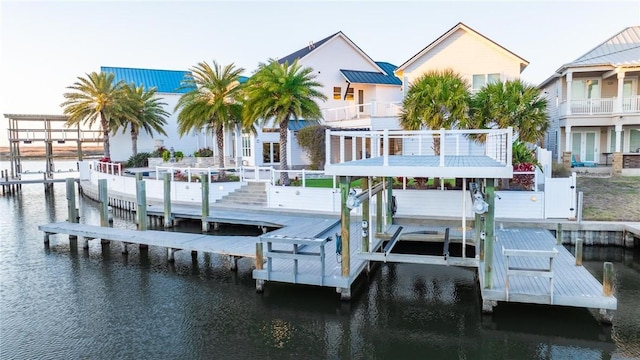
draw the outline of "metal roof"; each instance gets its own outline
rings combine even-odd
[[[376,61],[376,63],[387,75],[394,76],[394,72],[397,68],[397,66],[387,62],[380,62]]]
[[[185,75],[189,75],[190,71],[164,70],[129,68],[113,67],[103,67],[101,67],[101,72],[113,73],[116,82],[123,81],[128,84],[133,82],[137,86],[143,85],[147,89],[156,87],[158,93],[187,93],[190,89],[184,88],[180,89],[181,83],[184,79]]]
[[[340,71],[346,79],[348,81],[351,83],[372,84],[393,85],[397,85],[399,86],[403,84],[400,79],[394,76],[378,72],[364,71],[350,70],[340,69]]]
[[[297,131],[309,126],[317,125],[321,124],[316,120],[289,120],[288,125],[288,130],[295,131]]]
[[[574,66],[597,65],[611,65],[615,66],[632,65],[640,65],[640,26],[633,26],[623,30],[572,62],[563,66],[563,68]]]

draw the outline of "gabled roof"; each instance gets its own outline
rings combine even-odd
[[[448,38],[453,35],[456,31],[461,29],[469,33],[475,34],[501,50],[508,55],[517,59],[520,63],[520,71],[522,72],[530,62],[510,51],[497,43],[476,31],[461,22],[460,22],[457,24],[424,48],[423,49],[397,68],[397,71],[401,71],[405,69],[410,65]]]
[[[131,68],[113,67],[103,67],[101,67],[101,72],[113,73],[115,82],[123,81],[128,84],[133,82],[137,86],[143,86],[147,89],[156,87],[158,93],[185,93],[190,90],[185,88],[180,89],[181,83],[184,79],[185,75],[189,75],[190,71],[163,70]]]
[[[352,41],[345,34],[339,31],[317,42],[311,42],[308,46],[303,48],[288,55],[279,59],[278,62],[283,65],[285,62],[292,63],[297,59],[301,59],[305,57],[311,53],[318,50],[325,44],[336,37],[340,37],[344,39],[347,43],[353,47],[355,51],[359,53],[376,68],[382,72],[384,71],[379,64],[374,61]]]
[[[560,69],[576,66],[605,65],[621,66],[626,65],[640,65],[640,26],[633,26],[625,29],[610,38],[570,63],[564,65]]]

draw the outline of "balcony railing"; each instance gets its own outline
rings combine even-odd
[[[563,102],[560,106],[560,113],[568,115],[603,115],[618,113],[636,113],[640,112],[640,96],[636,95],[635,96],[627,97],[621,99],[613,98],[574,99],[569,102],[570,106],[570,111],[567,111],[567,101]]]
[[[398,116],[402,108],[400,102],[379,102],[373,101],[369,103],[357,104],[335,108],[327,108],[322,110],[324,119],[327,122],[335,122],[340,121],[376,117],[393,117]]]

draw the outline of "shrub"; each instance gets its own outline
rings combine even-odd
[[[206,148],[202,148],[193,153],[195,157],[212,157],[213,155],[213,151],[211,148],[207,147]]]
[[[180,161],[181,160],[184,158],[184,153],[181,151],[175,151],[174,156],[176,161]]]
[[[298,131],[297,140],[300,145],[308,154],[311,161],[311,170],[323,169],[325,162],[325,137],[327,126],[315,125],[306,127]]]
[[[170,159],[170,151],[165,149],[162,153],[161,156],[164,162],[168,162]]]
[[[169,151],[163,146],[156,148],[151,154],[151,157],[163,157],[164,152],[167,151]]]
[[[130,167],[147,167],[148,165],[148,158],[153,156],[152,155],[151,153],[143,152],[133,156],[131,156],[126,163],[125,166],[129,168]]]

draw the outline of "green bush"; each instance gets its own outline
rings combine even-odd
[[[314,125],[303,128],[297,132],[297,140],[300,145],[308,154],[311,161],[311,170],[323,169],[325,162],[325,136],[327,127],[320,125]]]
[[[195,157],[212,157],[213,155],[213,151],[211,148],[207,147],[208,148],[202,148],[193,153]]]
[[[152,155],[151,153],[143,152],[142,153],[138,153],[138,154],[129,158],[125,165],[127,168],[134,167],[147,167],[148,165],[148,158],[153,156]]]
[[[170,159],[170,151],[165,149],[161,154],[162,158],[164,162],[168,162]]]
[[[181,160],[184,158],[184,153],[181,151],[175,151],[174,156],[176,161],[180,161]]]
[[[151,157],[163,157],[163,153],[168,150],[165,147],[161,146],[156,149],[151,153]]]

